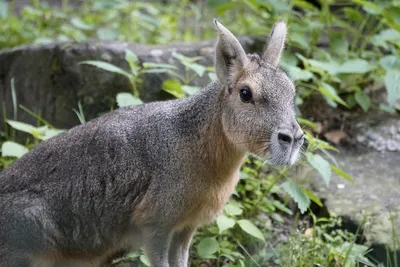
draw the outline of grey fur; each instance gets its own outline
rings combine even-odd
[[[247,153],[255,153],[277,164],[294,164],[303,139],[301,130],[295,119],[294,106],[294,86],[284,72],[255,55],[248,55],[245,60],[242,54],[234,72],[228,67],[219,78],[228,77],[229,81],[214,82],[195,95],[184,99],[152,103],[119,109],[89,122],[71,129],[62,134],[40,144],[0,174],[0,265],[7,267],[48,266],[105,266],[107,259],[121,249],[128,250],[143,245],[152,265],[158,267],[187,266],[188,250],[192,235],[199,224],[212,221],[226,203],[238,180],[240,166]],[[238,42],[224,27],[219,36],[227,43],[216,48],[219,55],[229,55],[232,50],[239,51]],[[251,87],[254,100],[250,103],[243,103],[240,98],[240,88],[244,85]],[[226,68],[226,60],[222,65],[217,55],[216,69]]]
[[[286,35],[287,30],[286,25],[283,21],[280,21],[275,24],[272,31],[269,43],[263,56],[263,59],[273,65],[278,66],[280,58],[284,48],[284,46]]]

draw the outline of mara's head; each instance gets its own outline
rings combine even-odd
[[[286,31],[286,26],[284,22],[277,22],[272,31],[266,50],[261,57],[257,55],[247,55],[238,41],[231,32],[214,19],[215,25],[219,33],[219,37],[216,47],[216,55],[215,66],[218,79],[222,86],[222,123],[224,132],[228,139],[244,152],[254,153],[266,159],[271,163],[277,165],[294,164],[298,157],[300,148],[303,143],[304,135],[296,119],[294,102],[295,94],[295,89],[294,85],[285,72],[279,68],[279,62],[284,46]]]

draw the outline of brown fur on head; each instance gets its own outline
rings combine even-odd
[[[223,110],[221,119],[225,135],[240,151],[254,153],[267,159],[274,164],[294,164],[298,157],[299,151],[304,139],[302,130],[296,120],[294,106],[295,88],[292,82],[278,66],[284,45],[286,33],[286,26],[284,22],[275,23],[267,48],[262,57],[255,55],[247,55],[238,41],[230,31],[217,21],[214,21],[219,34],[216,50],[216,58],[215,65],[218,78],[223,87],[224,99],[222,105]]]

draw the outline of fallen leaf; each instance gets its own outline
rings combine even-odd
[[[347,137],[346,133],[344,131],[340,130],[332,130],[334,131],[330,131],[324,134],[325,138],[330,142],[336,145],[338,145],[341,141],[343,138]]]

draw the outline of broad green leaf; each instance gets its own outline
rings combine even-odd
[[[237,221],[237,223],[241,228],[242,230],[256,238],[262,241],[265,241],[264,235],[263,234],[251,221],[244,219]]]
[[[21,145],[12,141],[7,141],[3,143],[1,148],[2,156],[3,157],[15,157],[19,158],[29,151],[28,149]]]
[[[289,37],[290,41],[298,45],[298,47],[299,47],[307,51],[310,49],[309,41],[308,40],[304,34],[299,32],[292,32]]]
[[[385,22],[389,27],[398,30],[396,31],[400,31],[400,8],[394,7],[393,6],[389,8],[385,8],[381,13],[381,15],[386,19],[382,21]]]
[[[80,19],[81,18],[74,18],[71,20],[71,24],[77,28],[79,29],[86,30],[91,30],[95,27],[92,25],[87,24]]]
[[[400,59],[398,56],[392,55],[388,55],[381,58],[380,63],[381,66],[387,71],[392,69],[396,69],[400,70]]]
[[[127,106],[143,104],[143,102],[138,98],[134,96],[130,93],[118,93],[116,97],[116,100],[119,107],[123,107]]]
[[[137,15],[138,16],[140,21],[142,21],[146,23],[146,26],[151,26],[155,29],[159,28],[160,26],[159,20],[158,20],[154,17],[146,14],[143,12],[138,12]]]
[[[233,216],[242,214],[243,210],[241,207],[236,204],[233,203],[229,203],[224,206],[224,208],[225,212],[229,215],[231,215]]]
[[[322,94],[323,97],[331,107],[337,108],[338,105],[336,104],[338,103],[333,100],[328,96],[324,94]]]
[[[141,71],[144,73],[166,73],[170,71],[167,69],[160,69],[162,68],[158,69],[156,68],[154,69],[145,69]]]
[[[140,255],[140,261],[146,266],[151,266],[150,262],[145,254],[141,254],[143,255]]]
[[[355,59],[353,60],[349,60],[345,62],[341,65],[340,66],[337,71],[339,73],[365,73],[375,68],[376,67],[372,65],[366,61],[362,59]]]
[[[78,64],[83,64],[95,66],[96,67],[113,73],[117,73],[125,76],[128,78],[132,77],[131,76],[131,74],[122,69],[121,68],[106,62],[100,61],[89,60],[87,61],[83,61]]]
[[[178,59],[182,64],[187,63],[193,63],[203,58],[199,56],[200,57],[187,57],[179,53],[174,52],[173,51],[172,56]]]
[[[293,66],[297,66],[299,61],[298,59],[292,52],[284,51],[282,55],[280,60],[280,64],[285,67]]]
[[[374,15],[379,14],[381,12],[381,8],[373,3],[369,2],[371,1],[357,0],[352,0],[353,2],[361,5],[366,12]]]
[[[322,82],[318,88],[321,93],[322,94],[327,97],[347,107],[347,105],[338,95],[335,89],[329,84]]]
[[[336,75],[338,70],[340,66],[340,64],[335,61],[331,60],[332,61],[320,61],[312,59],[305,58],[305,57],[298,53],[296,53],[296,56],[300,58],[303,62],[314,68],[310,69],[313,70],[315,73],[315,70],[321,70],[326,72],[332,75]]]
[[[218,251],[219,247],[219,244],[217,240],[213,237],[206,237],[201,240],[197,246],[197,251],[199,255],[200,258],[215,258],[214,254]]]
[[[108,28],[102,28],[104,27],[97,29],[96,33],[99,39],[102,40],[113,40],[118,39],[118,35],[120,35],[115,30]]]
[[[162,89],[165,91],[178,98],[182,98],[185,97],[185,93],[182,89],[181,83],[179,81],[170,79],[169,80],[165,80],[162,85]]]
[[[339,150],[335,147],[329,144],[329,143],[322,140],[315,138],[311,138],[313,139],[309,139],[315,144],[317,149],[324,149],[333,150],[337,152],[339,152]],[[309,137],[308,134],[307,137]]]
[[[8,9],[9,7],[7,1],[3,0],[0,0],[0,18],[5,19],[8,15]]]
[[[323,158],[320,155],[311,153],[307,153],[306,155],[308,161],[313,168],[317,170],[324,180],[327,185],[329,185],[330,180],[331,176],[331,170],[329,162],[327,161]]]
[[[349,20],[357,21],[361,21],[363,19],[363,15],[357,10],[353,8],[344,8],[344,12],[347,18],[351,19]]]
[[[332,52],[334,54],[340,57],[344,57],[347,55],[349,44],[343,33],[336,33],[330,38],[332,39],[330,42],[330,49]]]
[[[158,63],[148,62],[144,62],[143,65],[144,68],[147,69],[153,68],[168,69],[172,69],[176,70],[177,68],[176,66],[169,64]]]
[[[218,216],[218,218],[216,220],[217,225],[220,233],[221,233],[225,230],[232,228],[235,224],[236,223],[234,219],[228,217],[222,214],[223,215]]]
[[[357,91],[354,96],[356,101],[360,106],[363,110],[365,112],[367,112],[369,109],[371,104],[371,100],[369,96],[362,91]]]
[[[216,81],[218,78],[215,72],[210,72],[209,71],[208,76],[211,81]]]
[[[323,207],[323,203],[321,201],[314,193],[307,189],[303,187],[301,187],[301,189],[312,201],[318,205],[318,206]]]
[[[309,70],[302,69],[296,66],[290,66],[292,67],[287,67],[289,73],[288,73],[290,77],[293,81],[296,81],[301,80],[306,81],[310,80],[314,76],[312,72],[308,71]]]
[[[139,258],[139,251],[131,251],[133,252],[129,252],[126,256],[127,259],[134,259]]]
[[[395,42],[400,41],[400,32],[394,29],[384,29],[376,35],[375,34],[374,39],[385,41],[390,41]]]
[[[64,132],[64,130],[59,129],[47,128],[47,125],[46,127],[47,129],[45,130],[43,134],[40,138],[42,140],[46,140]]]
[[[397,113],[396,112],[396,109],[394,107],[387,105],[383,103],[380,103],[379,105],[379,109],[386,112],[393,114]]]
[[[132,75],[137,76],[138,74],[138,66],[139,60],[135,53],[129,50],[126,50],[125,57],[125,59],[128,63],[129,64]]]
[[[276,200],[272,200],[274,201],[271,201],[271,204],[279,210],[284,212],[290,215],[294,214],[293,213],[292,210],[291,210],[285,206],[282,202]]]
[[[189,95],[192,95],[196,93],[200,90],[200,87],[195,86],[183,85],[181,87],[183,91]]]
[[[14,129],[31,134],[33,134],[36,130],[37,132],[37,128],[29,124],[17,121],[9,120],[7,120],[7,123]]]
[[[333,165],[330,165],[331,170],[337,174],[350,182],[354,184],[355,183],[351,176],[345,172],[341,169]]]
[[[302,118],[297,118],[298,122],[302,125],[305,125],[311,128],[315,131],[319,130],[318,129],[317,125],[314,123],[306,119]]]
[[[290,181],[286,181],[286,182],[282,184],[282,188],[288,193],[297,204],[299,209],[302,214],[307,210],[311,203],[310,199],[304,191],[296,184]]]
[[[374,3],[370,1],[360,0],[352,0],[353,2],[361,5],[366,12],[370,14],[375,15],[380,14],[386,19],[382,20],[382,21],[392,28],[397,30],[400,31],[400,18],[397,18],[396,14],[394,17],[394,15],[397,11],[396,7],[385,8],[385,6],[382,1]]]
[[[194,71],[198,76],[202,77],[205,71],[205,67],[199,64],[195,63],[191,63],[183,62],[183,66],[184,65],[188,68]]]
[[[20,131],[28,133],[37,138],[41,140],[45,140],[50,138],[64,131],[60,129],[50,128],[47,126],[35,127],[29,124],[21,122],[11,120],[7,120],[7,123],[13,128]]]
[[[388,101],[390,105],[390,106],[395,107],[400,105],[399,101],[400,99],[400,70],[388,70],[385,75],[384,80],[388,96]]]

